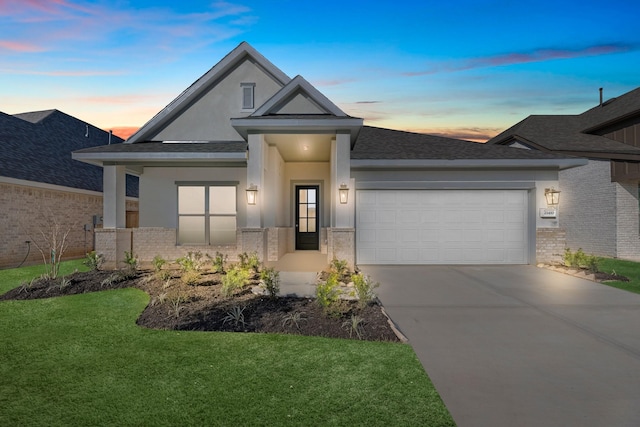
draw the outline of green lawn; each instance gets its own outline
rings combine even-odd
[[[136,289],[123,289],[44,300],[0,302],[0,425],[289,425],[385,425],[450,426],[452,420],[410,346],[404,344],[354,341],[297,336],[148,330],[136,326],[135,319],[148,303],[148,295]],[[40,273],[30,268],[0,271],[0,293],[19,285],[27,276]],[[66,271],[72,271],[80,264],[76,261],[65,264]]]
[[[599,269],[604,272],[610,273],[614,272],[627,277],[631,280],[628,282],[622,282],[618,281],[604,282],[607,285],[636,293],[640,293],[640,263],[631,261],[607,258],[601,258],[599,262]]]

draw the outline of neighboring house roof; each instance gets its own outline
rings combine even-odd
[[[78,119],[57,110],[48,110],[11,115],[0,113],[0,176],[17,179],[51,184],[80,189],[102,192],[102,168],[77,162],[72,159],[71,152],[79,149],[109,144],[109,133]],[[138,177],[127,176],[127,196],[138,197]],[[123,139],[111,134],[111,146],[121,145]]]
[[[532,115],[487,141],[487,144],[507,144],[517,141],[536,149],[546,151],[559,152],[571,155],[640,160],[640,148],[611,139],[594,133],[598,130],[640,114],[640,87],[619,97],[614,98],[579,115]]]

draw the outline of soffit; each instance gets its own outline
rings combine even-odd
[[[331,142],[336,136],[332,134],[266,134],[265,139],[269,146],[275,146],[285,162],[330,162]]]

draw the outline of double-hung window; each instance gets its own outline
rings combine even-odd
[[[178,244],[189,244],[223,246],[236,246],[236,229],[237,205],[236,201],[237,183],[222,183],[200,184],[178,183]]]

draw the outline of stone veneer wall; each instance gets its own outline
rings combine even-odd
[[[68,239],[68,246],[63,258],[75,258],[84,256],[85,252],[93,249],[93,230],[84,232],[84,225],[87,224],[93,227],[93,215],[103,215],[102,195],[92,192],[70,189],[70,191],[4,183],[0,183],[0,228],[2,235],[0,242],[0,268],[15,267],[23,261],[27,252],[26,240],[39,239],[40,230],[48,230],[53,217],[62,224],[63,229],[71,229]],[[42,255],[32,243],[29,256],[24,263],[28,264],[42,263]],[[138,211],[138,201],[127,200],[126,209],[132,211]]]
[[[327,257],[329,262],[333,259],[346,260],[350,269],[353,270],[355,263],[355,228],[333,228],[327,230],[328,242],[328,250]]]
[[[640,218],[638,194],[638,181],[630,181],[616,183],[616,192],[617,214],[616,218],[617,224],[617,257],[632,260],[640,260]]]
[[[564,251],[566,244],[566,234],[565,230],[557,228],[538,228],[536,231],[536,261],[539,263],[562,264],[563,260]]]

